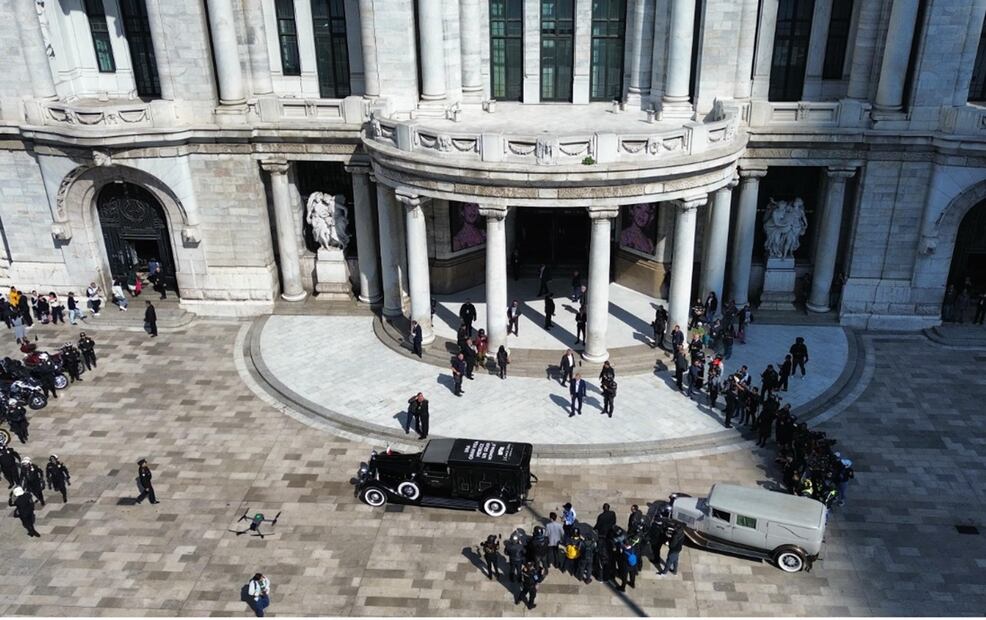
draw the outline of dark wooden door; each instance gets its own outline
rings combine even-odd
[[[124,278],[132,267],[138,270],[146,270],[148,261],[154,257],[161,263],[167,288],[177,291],[177,282],[168,225],[162,209],[154,197],[146,190],[130,183],[111,183],[100,191],[97,203],[98,212],[112,277]]]

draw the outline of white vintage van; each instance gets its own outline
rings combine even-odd
[[[685,524],[685,532],[690,541],[699,547],[773,562],[784,571],[793,573],[809,569],[820,553],[826,522],[826,508],[822,503],[812,499],[762,489],[719,483],[713,486],[707,497],[701,498],[680,494],[671,495],[672,518]]]

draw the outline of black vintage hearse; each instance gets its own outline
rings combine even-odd
[[[423,452],[414,454],[388,453],[373,453],[368,463],[361,463],[356,478],[356,494],[365,503],[374,507],[382,506],[389,500],[403,503],[461,509],[480,510],[491,516],[498,517],[508,512],[516,512],[527,499],[527,493],[537,479],[530,471],[532,444],[485,440],[441,438],[429,441]]]

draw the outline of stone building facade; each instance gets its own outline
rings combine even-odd
[[[606,283],[613,280],[668,301],[673,321],[684,322],[690,300],[711,290],[741,303],[761,301],[767,263],[760,226],[768,200],[803,199],[809,229],[788,267],[791,278],[811,274],[808,308],[836,312],[844,325],[911,330],[937,324],[948,283],[986,288],[986,107],[985,0],[191,0],[0,0],[0,13],[12,18],[0,33],[0,281],[23,288],[67,292],[159,258],[187,310],[210,314],[269,312],[277,296],[297,300],[319,289],[319,253],[306,224],[305,201],[315,191],[346,197],[353,239],[344,250],[354,295],[389,315],[406,314],[430,328],[429,297],[485,283],[488,303],[506,307],[509,265],[555,264],[557,276],[581,268],[589,286],[589,359],[605,358]],[[506,316],[493,312],[488,328],[494,344],[504,338]]]

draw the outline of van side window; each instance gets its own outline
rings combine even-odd
[[[448,470],[446,465],[436,464],[425,464],[424,469],[424,473],[434,476],[448,476]]]
[[[717,519],[721,520],[728,523],[731,517],[730,513],[712,508],[712,516]]]
[[[755,518],[737,515],[737,525],[740,526],[749,528],[756,529],[757,525],[757,521]]]

